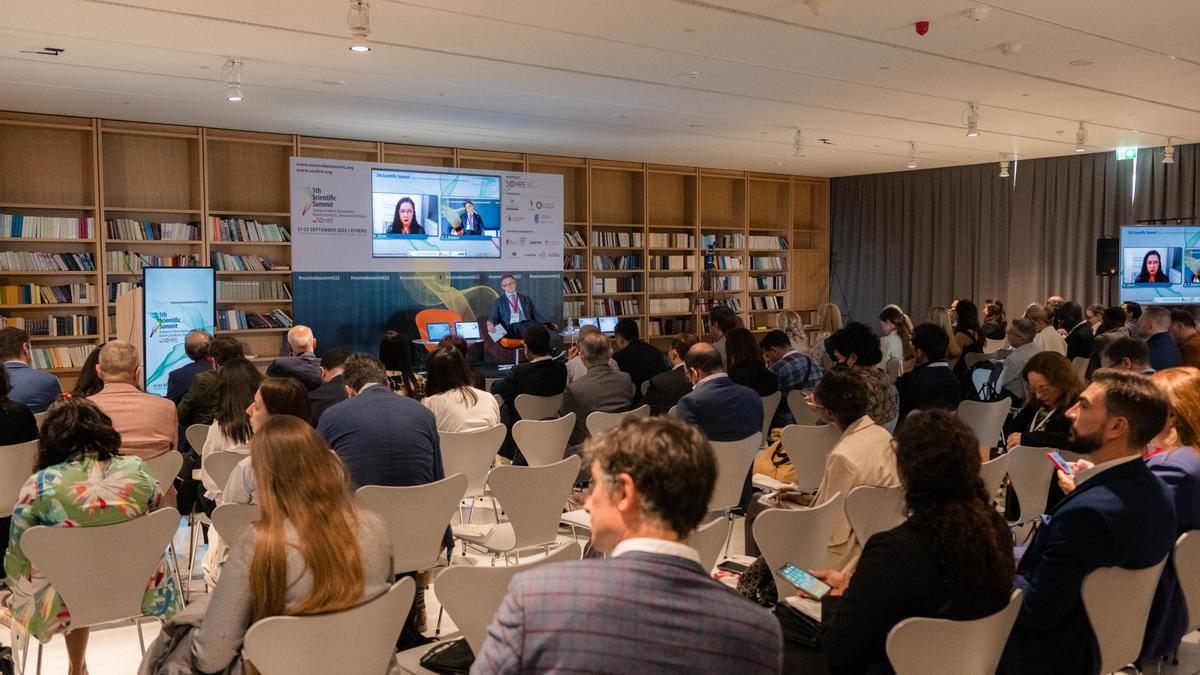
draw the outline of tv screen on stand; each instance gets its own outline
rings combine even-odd
[[[500,258],[501,180],[499,176],[382,169],[372,169],[372,256],[378,257],[446,258],[455,257]]]

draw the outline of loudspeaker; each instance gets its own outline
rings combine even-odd
[[[1119,239],[1115,238],[1099,238],[1096,242],[1096,252],[1095,256],[1096,274],[1103,277],[1117,275],[1119,267]]]

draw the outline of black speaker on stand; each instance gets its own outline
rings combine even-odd
[[[1099,238],[1096,242],[1095,264],[1097,276],[1106,277],[1117,276],[1119,268],[1119,238]]]

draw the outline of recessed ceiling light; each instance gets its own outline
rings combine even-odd
[[[1054,132],[1058,135],[1063,135],[1065,132],[1065,130],[1063,130],[1059,129],[1061,130],[1057,130]]]
[[[318,80],[317,82],[324,85],[331,86],[342,86],[347,84],[347,82],[343,80]]]
[[[769,133],[766,131],[759,131],[760,135],[766,135]]]
[[[882,71],[890,70],[890,66],[879,66],[878,69]]]
[[[1029,97],[1032,95],[1029,93],[1022,93],[1021,96],[1024,97]]]
[[[1095,60],[1085,59],[1078,59],[1070,62],[1070,65],[1075,66],[1090,66],[1095,64]]]
[[[683,32],[688,33],[695,33],[697,29],[693,28],[685,28]]]
[[[698,71],[692,71],[686,74],[691,79],[698,79],[701,77],[701,73]]]
[[[688,127],[693,128],[700,128],[707,127],[707,125],[702,123],[689,123]]]

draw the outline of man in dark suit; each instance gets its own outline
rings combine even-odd
[[[311,409],[310,423],[317,428],[321,416],[324,411],[334,405],[348,398],[342,375],[344,364],[349,355],[347,351],[340,347],[335,347],[325,351],[321,358],[320,365],[323,384],[308,393]]]
[[[1068,331],[1065,337],[1067,348],[1066,356],[1070,360],[1079,357],[1090,358],[1094,349],[1095,336],[1090,323],[1083,317],[1083,308],[1077,303],[1070,300],[1060,305],[1057,311],[1057,322],[1063,330]]]
[[[1157,371],[1175,367],[1182,365],[1182,360],[1179,349],[1169,332],[1171,327],[1171,315],[1169,310],[1165,307],[1154,305],[1143,308],[1138,324],[1138,332],[1145,338],[1149,352],[1151,366]]]
[[[693,387],[692,391],[679,400],[676,414],[683,420],[698,426],[710,441],[726,442],[744,439],[755,433],[761,433],[763,424],[763,405],[760,397],[750,388],[734,383],[724,371],[719,352],[710,343],[698,343],[687,352],[685,369]]]
[[[611,354],[608,337],[600,333],[587,334],[579,343],[580,355],[588,369],[586,374],[566,388],[559,417],[571,412],[576,413],[576,422],[568,443],[568,454],[577,454],[580,445],[589,435],[586,425],[587,416],[593,412],[623,412],[630,408],[633,395],[633,385],[629,374],[611,368],[608,362]]]
[[[287,332],[287,341],[292,355],[274,359],[265,371],[268,376],[295,378],[310,391],[320,386],[322,382],[319,361],[315,354],[317,341],[309,327],[297,324]]]
[[[484,227],[484,222],[482,216],[476,212],[472,201],[468,200],[464,202],[464,212],[461,216],[457,227],[448,227],[448,234],[452,236],[473,235],[481,235]]]
[[[487,321],[487,328],[490,333],[498,326],[502,326],[506,331],[506,337],[519,340],[526,328],[534,323],[546,325],[549,329],[553,329],[547,318],[539,311],[530,297],[517,292],[517,283],[513,275],[507,273],[501,277],[500,284],[503,291],[496,301]]]
[[[643,382],[658,374],[667,370],[662,353],[652,345],[639,339],[639,328],[636,320],[627,317],[619,320],[616,324],[614,341],[616,345],[613,357],[621,371],[629,374],[635,387],[634,406],[641,402],[641,386]]]
[[[925,323],[916,327],[911,339],[916,366],[896,381],[899,403],[898,418],[902,420],[910,411],[937,408],[955,410],[961,400],[961,385],[945,360],[945,353],[949,344],[949,337],[943,328],[933,324]]]
[[[521,419],[515,407],[516,398],[522,394],[538,396],[554,396],[563,393],[566,387],[567,370],[566,365],[549,357],[550,345],[549,331],[542,325],[534,324],[525,330],[523,337],[528,362],[516,366],[502,379],[493,383],[491,393],[501,396],[505,402],[501,412],[502,420],[508,429],[508,436],[500,455],[514,459],[514,464],[525,465],[524,459],[516,448],[511,435],[512,426]]]
[[[55,399],[62,393],[61,384],[56,376],[33,368],[29,336],[24,330],[13,327],[0,328],[0,359],[6,369],[11,388],[7,395],[10,400],[26,405],[34,414],[44,412]]]
[[[1170,553],[1177,533],[1173,500],[1165,484],[1152,474],[1140,457],[1146,445],[1164,426],[1169,408],[1167,400],[1148,378],[1132,373],[1101,369],[1067,414],[1072,423],[1071,449],[1087,455],[1094,465],[1076,474],[1076,488],[1049,511],[1017,569],[1016,586],[1024,592],[1023,604],[1004,651],[1000,671],[1007,673],[1093,673],[1099,670],[1099,648],[1081,601],[1081,580],[1099,567],[1142,569],[1156,565]]]
[[[191,362],[172,371],[168,376],[168,387],[166,397],[177,405],[187,392],[194,379],[200,373],[210,371],[214,368],[209,353],[209,348],[212,338],[207,332],[199,330],[193,330],[186,336],[184,346],[186,354]]]
[[[763,675],[782,671],[782,641],[779,623],[771,614],[715,582],[701,566],[698,553],[684,542],[703,518],[716,481],[716,460],[709,445],[697,431],[667,417],[628,420],[614,431],[588,441],[592,489],[586,507],[591,515],[593,544],[608,557],[541,567],[514,577],[504,601],[488,629],[488,638],[472,666],[475,673],[556,672],[662,673],[695,671]]]
[[[684,396],[691,392],[692,386],[685,369],[684,356],[700,340],[695,334],[681,333],[674,338],[668,356],[672,369],[651,377],[643,401],[650,405],[652,415],[661,415],[666,413]]]

